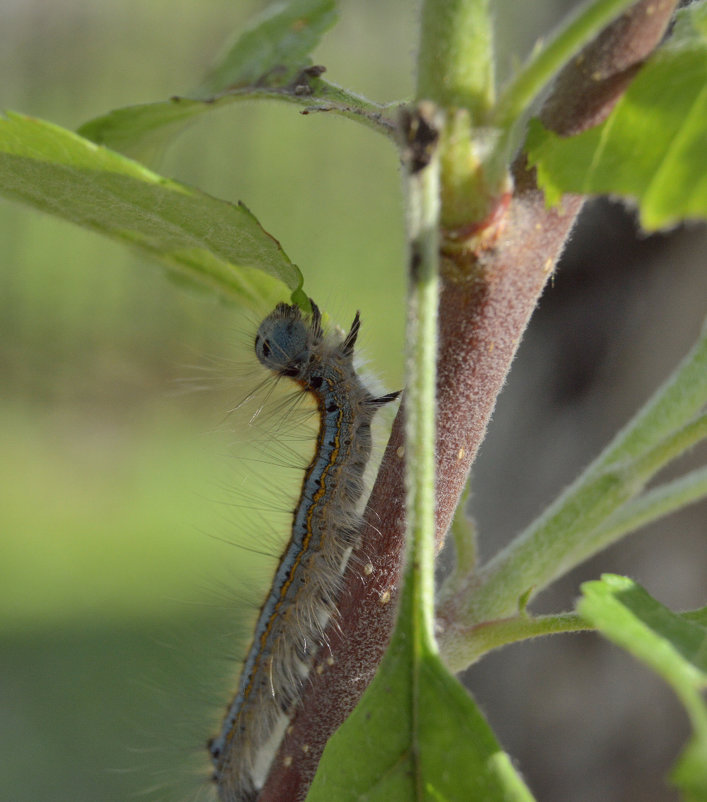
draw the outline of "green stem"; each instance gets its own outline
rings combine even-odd
[[[468,628],[453,625],[439,637],[439,646],[446,663],[454,671],[462,670],[488,651],[513,642],[536,636],[591,628],[580,618],[570,613],[554,616],[529,617],[524,615],[498,620]],[[653,489],[623,506],[588,538],[585,553],[580,548],[575,554],[579,560],[614,542],[624,535],[707,496],[707,466],[676,480]],[[703,609],[682,613],[685,618],[703,624],[706,617]],[[445,584],[440,597],[440,613],[444,617],[444,605],[453,599],[450,593],[444,594]],[[450,591],[456,588],[449,579]]]
[[[478,660],[483,655],[492,650],[521,641],[543,636],[584,631],[593,631],[597,628],[577,613],[562,613],[540,616],[531,616],[522,614],[481,624],[468,629],[453,625],[441,633],[438,639],[441,655],[448,668],[454,672],[462,671]],[[685,620],[704,625],[706,616],[704,609],[679,613]]]
[[[533,617],[523,614],[478,625],[465,632],[460,627],[452,627],[440,635],[439,640],[440,651],[445,662],[450,669],[455,672],[463,670],[487,652],[515,642],[547,635],[591,630],[595,628],[575,612]]]
[[[659,443],[636,459],[633,465],[633,469],[639,477],[649,478],[670,462],[707,437],[707,414],[706,412],[676,431],[671,433]]]
[[[442,609],[460,593],[474,574],[477,566],[478,548],[477,535],[475,523],[468,515],[466,509],[467,503],[470,493],[468,482],[458,502],[450,530],[454,543],[455,560],[453,569],[443,582],[436,595],[438,608]]]
[[[625,535],[688,505],[707,497],[707,467],[703,467],[673,481],[652,489],[626,504],[610,517],[592,534],[585,557],[615,542]],[[577,557],[582,558],[581,551]]]
[[[690,421],[707,401],[707,326],[699,341],[674,374],[589,468],[532,524],[507,547],[494,557],[466,589],[467,598],[458,602],[466,611],[462,616],[466,625],[504,617],[513,613],[519,598],[525,594],[535,595],[552,581],[604,546],[604,523],[624,504],[638,494],[652,474],[683,449],[704,435],[704,416]]]
[[[674,373],[651,399],[616,437],[595,463],[594,467],[599,469],[610,464],[636,459],[647,452],[696,415],[707,402],[707,327],[706,323],[695,346],[680,364]]]
[[[416,95],[418,100],[432,100],[443,108],[466,108],[471,112],[473,120],[481,120],[494,101],[494,87],[493,25],[489,12],[489,0],[424,0],[422,9],[421,32]]]
[[[429,103],[412,111],[407,122],[406,180],[410,258],[407,341],[407,374],[405,408],[407,510],[408,562],[405,580],[405,593],[410,587],[416,646],[421,652],[436,650],[433,619],[434,601],[436,394],[437,315],[439,291],[438,267],[439,249],[439,163],[437,147],[441,117]]]

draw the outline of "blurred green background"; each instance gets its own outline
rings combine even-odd
[[[243,496],[227,462],[241,416],[223,417],[251,388],[249,337],[264,309],[239,310],[173,285],[160,268],[93,234],[0,200],[0,443],[0,799],[8,802],[125,800],[138,795],[171,800],[208,796],[205,740],[212,734],[235,683],[243,643],[274,566],[229,542],[276,551],[269,525],[243,532],[255,519],[239,509]],[[365,321],[361,340],[373,368],[390,387],[401,386],[403,239],[396,156],[390,144],[362,127],[324,115],[303,117],[292,106],[250,103],[217,113],[188,129],[155,169],[231,201],[244,200],[304,271],[306,290],[344,325],[360,307]],[[0,9],[0,108],[16,109],[73,128],[113,107],[166,98],[193,88],[229,35],[266,4],[254,2],[109,0],[3,3]],[[344,3],[341,24],[316,55],[335,80],[382,100],[409,95],[414,23],[406,4]],[[189,392],[194,379],[206,392]]]
[[[180,800],[207,795],[208,766],[203,748],[235,681],[238,655],[274,564],[220,540],[245,542],[238,495],[229,507],[230,470],[224,467],[239,417],[223,418],[250,388],[248,335],[264,310],[239,310],[172,285],[161,270],[112,242],[0,200],[0,443],[0,799],[9,802],[111,802],[145,793],[149,799]],[[361,341],[371,367],[388,390],[401,386],[403,333],[403,228],[396,154],[386,141],[358,125],[328,116],[301,116],[290,106],[250,103],[220,111],[188,128],[157,166],[158,171],[250,207],[305,273],[305,290],[344,325],[360,307],[364,322]],[[167,98],[193,88],[228,35],[264,4],[237,0],[94,0],[6,0],[0,11],[0,105],[72,127],[113,107]],[[340,22],[314,54],[332,80],[381,102],[410,96],[416,35],[414,5],[402,0],[342,1]],[[565,2],[522,3],[499,2],[501,72],[527,51],[534,36],[553,23]],[[208,392],[181,392],[195,378]]]

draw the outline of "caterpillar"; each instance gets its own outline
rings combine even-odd
[[[310,298],[312,313],[305,317],[297,306],[280,303],[260,324],[254,343],[257,360],[277,376],[291,379],[316,400],[320,425],[314,455],[304,472],[300,496],[293,514],[291,536],[276,570],[273,583],[257,619],[253,640],[245,659],[237,691],[228,708],[218,735],[207,742],[220,802],[254,802],[264,784],[318,649],[323,645],[323,632],[335,611],[343,572],[358,541],[362,521],[360,505],[364,490],[363,477],[372,447],[371,422],[377,410],[398,398],[399,391],[376,397],[366,387],[353,367],[354,348],[360,329],[360,316],[357,311],[348,334],[324,332],[320,310]]]

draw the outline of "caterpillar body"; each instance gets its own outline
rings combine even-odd
[[[397,398],[398,392],[376,397],[366,388],[353,367],[353,353],[361,322],[357,312],[347,336],[324,332],[319,308],[311,300],[312,314],[304,318],[299,308],[282,303],[260,324],[255,341],[255,354],[262,364],[278,376],[289,377],[315,398],[320,421],[314,457],[305,470],[300,496],[293,514],[291,538],[277,568],[273,583],[258,617],[253,640],[245,659],[238,690],[225,715],[220,732],[208,744],[214,770],[214,778],[221,802],[255,802],[265,781],[317,651],[322,644],[324,631],[335,609],[343,572],[359,536],[364,473],[371,451],[371,423],[376,410]]]

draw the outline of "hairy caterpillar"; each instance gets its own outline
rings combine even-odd
[[[343,571],[357,541],[361,522],[360,503],[363,492],[363,476],[371,451],[371,422],[377,409],[398,397],[398,392],[377,397],[370,393],[353,368],[353,353],[360,326],[358,312],[347,336],[324,333],[320,309],[311,301],[312,317],[304,318],[298,307],[281,304],[261,323],[255,341],[255,353],[260,362],[278,376],[291,378],[316,400],[320,424],[314,457],[306,468],[300,496],[293,515],[291,538],[280,560],[271,588],[258,616],[253,641],[245,659],[238,690],[227,711],[220,732],[208,745],[214,768],[214,777],[221,802],[253,802],[262,788],[322,638],[329,619],[334,612]]]

